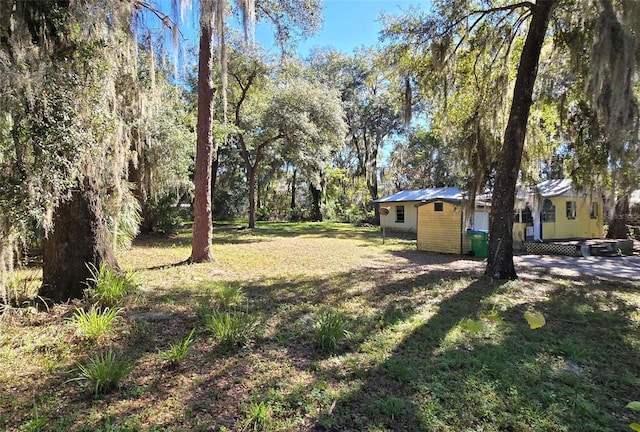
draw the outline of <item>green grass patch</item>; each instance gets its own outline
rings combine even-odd
[[[410,240],[388,234],[384,245],[378,230],[338,224],[260,224],[252,230],[217,224],[214,230],[214,263],[173,266],[190,256],[190,236],[185,230],[171,237],[142,237],[119,259],[122,266],[136,269],[141,278],[142,301],[118,300],[119,322],[94,344],[73,336],[78,327],[69,325],[75,305],[58,305],[47,311],[10,314],[0,324],[0,429],[38,428],[46,420],[46,430],[249,430],[294,431],[327,430],[382,431],[596,431],[627,430],[639,417],[627,404],[640,399],[640,282],[551,277],[547,271],[523,271],[517,281],[501,282],[482,277],[484,263],[464,257],[418,252]],[[540,313],[545,324],[532,330],[524,313]],[[97,394],[101,397],[88,400],[85,393]]]

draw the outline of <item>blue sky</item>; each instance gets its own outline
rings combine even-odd
[[[355,49],[363,46],[372,47],[377,45],[379,32],[382,28],[379,18],[382,13],[397,15],[409,10],[412,5],[427,10],[430,6],[430,0],[324,0],[323,20],[321,29],[316,35],[300,44],[297,52],[303,57],[307,57],[313,47],[327,47],[331,46],[348,55]],[[257,40],[267,48],[271,48],[273,30],[266,25],[261,25],[257,30],[256,34]]]
[[[364,47],[375,47],[378,43],[379,32],[382,28],[379,18],[382,13],[397,15],[409,10],[411,6],[419,7],[424,10],[428,10],[430,6],[430,0],[323,0],[323,17],[321,28],[316,35],[300,43],[298,47],[298,53],[303,58],[308,56],[313,47],[333,47],[346,54],[350,54],[357,48]],[[197,46],[198,29],[196,16],[180,22],[180,28],[189,45]],[[276,50],[273,44],[273,29],[267,24],[259,24],[256,29],[256,41],[266,48]],[[152,4],[169,14],[171,9],[170,0],[156,0]],[[147,24],[154,28],[159,29],[160,23],[156,17],[150,14],[147,18]],[[194,7],[198,0],[192,0]]]

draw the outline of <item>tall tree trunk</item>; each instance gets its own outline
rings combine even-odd
[[[200,33],[198,79],[198,107],[197,130],[197,143],[195,167],[195,178],[194,217],[191,262],[211,262],[213,258],[211,246],[212,240],[212,219],[211,196],[212,158],[214,144],[212,134],[214,89],[212,83],[212,57],[213,29],[210,21],[201,18]]]
[[[380,140],[376,136],[376,140],[372,149],[371,150],[369,169],[369,171],[367,174],[367,185],[371,199],[375,201],[378,197],[378,188],[377,165],[377,161],[379,145]],[[379,206],[375,205],[374,208],[374,223],[379,226],[380,220]]]
[[[255,201],[256,187],[255,181],[257,169],[257,164],[254,166],[248,166],[249,188],[249,228],[255,228],[255,219],[256,205]]]
[[[323,219],[321,209],[321,202],[322,192],[321,188],[316,188],[311,181],[309,184],[309,188],[312,198],[311,220],[315,222],[321,222]]]
[[[617,199],[613,216],[611,221],[610,221],[606,237],[610,239],[628,239],[627,215],[629,214],[630,207],[629,202],[629,195],[625,194]]]
[[[296,206],[296,192],[297,174],[297,170],[295,167],[292,174],[291,189],[291,197],[290,208],[293,212]]]
[[[532,17],[525,43],[523,48],[517,73],[509,119],[505,132],[500,161],[497,170],[492,203],[489,238],[488,260],[485,274],[498,279],[513,279],[517,278],[513,260],[513,243],[512,232],[516,184],[521,162],[526,130],[532,99],[533,89],[537,74],[540,54],[552,11],[558,0],[541,0],[532,7]]]
[[[86,264],[92,264],[98,269],[103,265],[118,269],[117,263],[108,234],[100,200],[98,188],[95,180],[87,178],[79,188],[72,191],[69,199],[60,203],[53,213],[53,230],[46,235],[43,251],[43,283],[39,293],[41,297],[58,302],[64,302],[70,299],[82,298],[86,280],[92,276]]]

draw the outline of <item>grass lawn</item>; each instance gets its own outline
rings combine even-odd
[[[81,334],[72,319],[77,305],[56,306],[47,312],[8,308],[0,318],[0,430],[19,431],[255,430],[278,431],[625,431],[633,421],[640,423],[640,414],[625,407],[631,401],[640,400],[640,281],[612,281],[590,278],[560,278],[544,273],[522,273],[517,281],[501,282],[482,277],[484,262],[478,259],[418,252],[411,241],[392,237],[383,245],[378,230],[334,224],[260,224],[256,230],[240,230],[230,226],[217,226],[214,235],[215,263],[172,266],[190,256],[189,232],[171,238],[149,237],[138,240],[132,249],[119,254],[121,266],[138,271],[141,291],[125,298],[111,330],[94,339]],[[79,380],[80,368],[109,355],[116,356],[124,376],[110,391],[96,393],[88,380]],[[532,331],[524,317],[526,311],[543,313],[547,323]]]

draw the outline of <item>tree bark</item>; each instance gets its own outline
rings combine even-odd
[[[625,194],[618,198],[616,202],[615,209],[612,219],[609,224],[606,237],[610,239],[628,239],[627,214],[628,216],[630,208],[629,201],[629,195]]]
[[[296,192],[297,174],[297,170],[295,167],[292,174],[291,187],[291,193],[290,210],[295,210],[296,204]]]
[[[310,181],[309,188],[312,199],[311,220],[315,222],[321,222],[323,219],[321,209],[321,202],[322,192],[321,188],[316,188]]]
[[[540,54],[552,11],[558,0],[542,0],[531,6],[532,18],[523,48],[517,73],[509,119],[505,132],[500,161],[497,170],[493,194],[489,235],[488,261],[485,274],[497,279],[513,279],[517,278],[513,260],[513,246],[512,229],[517,177],[521,164],[522,155],[533,90],[537,74]]]
[[[194,182],[195,184],[194,215],[191,262],[213,262],[212,243],[212,218],[211,195],[212,157],[214,146],[212,132],[214,91],[212,83],[212,57],[213,29],[209,23],[201,22],[200,31],[198,81],[198,107],[197,130],[197,141]]]
[[[257,167],[257,163],[256,165],[248,167],[249,187],[249,228],[255,228],[255,214],[256,210],[255,195],[255,182]]]
[[[41,297],[57,302],[62,302],[83,297],[87,279],[92,276],[86,264],[93,264],[98,270],[103,264],[113,268],[118,266],[109,237],[97,187],[95,180],[87,178],[79,188],[72,191],[69,199],[60,203],[53,213],[53,230],[46,235],[43,251],[43,283],[39,293]]]

